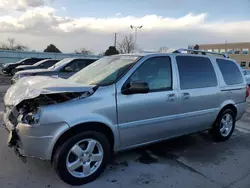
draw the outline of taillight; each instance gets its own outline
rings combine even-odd
[[[249,97],[249,86],[247,84],[246,89],[246,98]]]

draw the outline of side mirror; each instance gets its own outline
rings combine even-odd
[[[42,64],[41,63],[40,68],[44,68],[44,64]]]
[[[127,94],[125,95],[134,94],[144,94],[149,92],[149,87],[148,83],[144,82],[135,81],[131,82],[128,84],[123,88],[122,89],[122,94]]]
[[[64,69],[66,73],[67,72],[73,72],[73,71],[72,67],[69,66]]]

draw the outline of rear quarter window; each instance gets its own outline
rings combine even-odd
[[[222,74],[224,80],[227,85],[232,85],[239,84],[243,83],[243,78],[239,68],[236,64],[236,63],[230,60],[220,59],[216,59],[216,61]]]

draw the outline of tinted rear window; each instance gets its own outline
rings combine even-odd
[[[212,87],[217,86],[217,80],[215,72],[213,67],[209,58],[205,57],[185,56],[177,56],[176,59],[179,72],[180,84],[181,89],[192,89],[199,88]]]
[[[218,59],[216,60],[221,72],[225,82],[228,85],[240,84],[243,83],[243,78],[241,73],[238,67],[233,61],[222,59]]]

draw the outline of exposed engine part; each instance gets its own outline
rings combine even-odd
[[[42,94],[37,97],[32,99],[28,99],[23,101],[15,107],[13,107],[9,116],[9,119],[14,126],[17,126],[18,122],[22,121],[23,122],[29,124],[37,124],[39,120],[39,111],[41,106],[49,105],[66,102],[67,101],[79,98],[84,98],[89,96],[93,93],[87,92],[67,92],[69,93],[64,93],[46,94]]]
[[[19,113],[23,113],[26,114],[30,112],[35,112],[37,111],[39,106],[49,105],[54,104],[65,102],[73,99],[81,97],[82,95],[86,93],[87,92],[77,92],[73,93],[72,92],[68,93],[64,93],[48,94],[43,94],[33,99],[28,99],[23,101],[19,104],[17,106],[17,111],[18,109]]]

